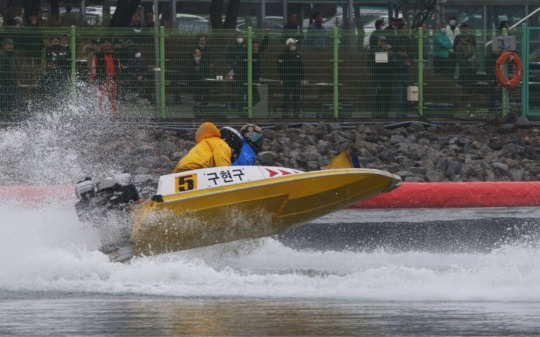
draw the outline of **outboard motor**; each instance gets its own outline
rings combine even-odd
[[[75,191],[76,195],[79,200],[76,204],[77,214],[82,221],[88,222],[88,213],[104,212],[112,210],[119,210],[127,207],[132,203],[140,199],[138,191],[131,182],[131,176],[128,174],[122,174],[114,177],[107,177],[94,184],[89,176],[83,180],[78,182],[75,187]]]
[[[95,183],[88,177],[83,180],[78,182],[75,186],[75,191],[76,195],[79,200],[75,205],[76,210],[78,217],[81,222],[89,223],[98,229],[102,244],[101,251],[109,255],[114,252],[129,246],[129,238],[131,231],[132,219],[130,213],[131,205],[135,202],[139,201],[140,197],[136,187],[132,184],[130,175],[126,173],[100,180]]]

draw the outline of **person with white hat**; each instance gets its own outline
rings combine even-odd
[[[289,37],[286,41],[286,48],[280,55],[278,61],[278,71],[283,87],[282,117],[284,118],[289,117],[289,104],[292,103],[293,117],[297,118],[300,111],[300,100],[301,84],[304,79],[304,66],[301,57],[297,52],[297,48],[298,40]]]

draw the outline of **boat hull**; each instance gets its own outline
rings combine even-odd
[[[149,200],[134,212],[134,224],[131,238],[134,254],[139,255],[151,255],[206,246],[242,239],[260,238],[278,233],[284,230],[301,224],[392,189],[399,185],[400,178],[386,172],[367,169],[338,169],[325,171],[297,172],[266,179],[260,179],[211,188],[174,193]]]

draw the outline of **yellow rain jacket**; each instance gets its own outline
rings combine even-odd
[[[180,160],[172,172],[173,173],[197,169],[222,166],[231,166],[231,161],[232,151],[229,145],[222,139],[218,128],[213,123],[205,122],[198,129],[195,135],[196,146],[192,148],[186,156]]]

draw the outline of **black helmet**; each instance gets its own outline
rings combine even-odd
[[[230,146],[233,151],[233,155],[234,154],[238,155],[241,151],[243,140],[243,138],[241,134],[235,129],[231,127],[224,127],[219,130],[221,134],[221,138]]]
[[[256,125],[252,124],[245,124],[240,130],[240,132],[256,153],[260,152],[262,147],[264,138],[262,128]]]

